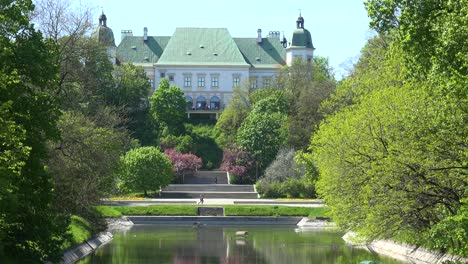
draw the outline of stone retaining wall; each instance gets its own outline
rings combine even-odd
[[[439,253],[422,248],[408,245],[403,245],[391,241],[379,240],[371,243],[368,247],[372,250],[379,254],[389,256],[393,258],[397,259],[411,263],[420,264],[440,264],[445,262],[443,261],[459,261],[462,263],[468,263],[468,258],[464,258],[447,254]]]
[[[363,248],[381,255],[383,255],[409,263],[416,264],[441,264],[447,261],[452,261],[454,262],[459,261],[462,263],[468,263],[468,258],[464,258],[460,257],[428,250],[420,247],[409,245],[400,244],[392,241],[384,240],[377,240],[367,245],[363,244],[356,236],[354,232],[349,232],[342,237],[346,243],[353,245],[353,246]]]
[[[135,224],[176,224],[185,225],[190,224],[229,225],[296,225],[303,217],[257,217],[235,216],[188,216],[128,216],[126,217]]]
[[[71,264],[75,263],[80,259],[85,257],[93,252],[99,247],[111,241],[113,236],[110,232],[102,232],[95,237],[89,240],[84,243],[74,247],[70,249],[65,252],[62,261],[59,263],[66,264]]]

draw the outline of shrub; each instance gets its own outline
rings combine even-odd
[[[183,176],[195,173],[202,165],[202,159],[192,154],[183,154],[173,149],[169,149],[164,152],[171,161],[174,174],[183,180]]]

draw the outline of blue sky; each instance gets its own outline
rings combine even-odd
[[[117,46],[120,41],[121,30],[128,29],[132,30],[134,35],[143,35],[143,28],[148,26],[148,34],[156,36],[171,36],[177,27],[206,27],[227,28],[232,37],[256,37],[256,32],[259,27],[265,36],[269,31],[284,31],[286,38],[290,41],[292,33],[296,26],[295,22],[299,14],[300,8],[305,21],[305,28],[311,32],[313,43],[316,49],[315,54],[320,56],[329,57],[331,63],[337,73],[337,77],[341,76],[349,66],[351,61],[356,61],[361,49],[371,34],[368,28],[369,20],[363,4],[363,0],[269,0],[239,0],[235,1],[221,0],[178,0],[174,1],[126,0],[96,0],[92,2],[96,9],[96,23],[102,6],[108,19],[108,24],[113,30]]]

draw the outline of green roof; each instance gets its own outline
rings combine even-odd
[[[292,42],[291,46],[294,47],[301,47],[310,48],[314,49],[310,32],[307,29],[299,28],[293,32]]]
[[[120,62],[129,63],[155,63],[159,60],[171,37],[166,36],[154,37],[148,36],[147,41],[143,41],[143,36],[127,36],[122,40],[117,49],[117,58]]]
[[[103,44],[105,46],[116,47],[114,37],[113,31],[108,27],[103,25],[99,25],[94,31],[93,33],[92,31],[91,37],[95,39],[99,42]]]
[[[227,29],[223,28],[177,28],[175,32],[171,38],[157,64],[174,65],[218,65],[241,66],[248,66],[238,47],[230,35]]]
[[[262,38],[262,43],[257,43],[257,38],[234,38],[234,42],[235,41],[240,51],[243,55],[247,63],[251,64],[254,67],[272,67],[276,68],[286,64],[285,59],[285,49],[280,42],[279,38]]]

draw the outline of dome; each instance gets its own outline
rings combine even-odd
[[[115,42],[113,31],[108,27],[103,25],[99,25],[92,34],[91,36],[92,38],[97,40],[97,41],[105,46],[107,46],[116,47]]]
[[[291,45],[293,47],[299,47],[310,48],[314,49],[310,32],[306,29],[302,28],[297,28],[293,33]]]
[[[92,34],[91,37],[97,40],[97,41],[105,46],[116,47],[115,42],[113,31],[112,32],[111,28],[107,27],[107,18],[103,11],[101,15],[99,18],[99,24],[98,26]]]

